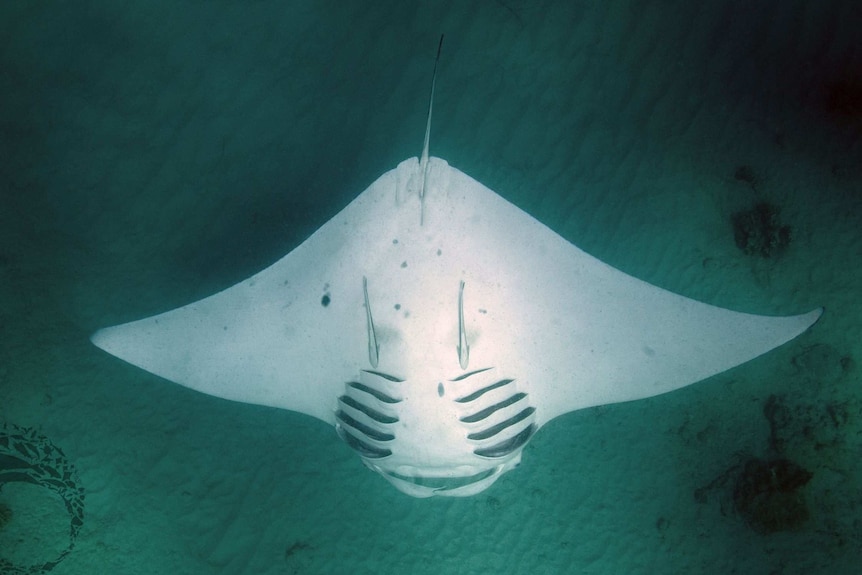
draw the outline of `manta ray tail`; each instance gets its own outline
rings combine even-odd
[[[424,222],[424,198],[427,182],[429,159],[429,152],[430,134],[433,105],[434,92],[436,80],[436,73],[443,42],[444,35],[441,34],[438,47],[432,79],[429,101],[429,107],[426,125],[423,148],[420,158],[420,169],[422,173],[422,183],[419,194],[420,198],[420,225]]]

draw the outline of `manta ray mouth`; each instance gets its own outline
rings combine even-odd
[[[443,491],[451,491],[460,489],[482,481],[499,473],[500,467],[495,467],[470,476],[441,477],[417,475],[406,475],[393,472],[382,472],[386,477],[411,484],[420,487],[427,488],[436,492]]]

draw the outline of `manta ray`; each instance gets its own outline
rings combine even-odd
[[[435,62],[422,152],[383,174],[348,205],[292,251],[262,271],[214,295],[161,314],[97,331],[90,340],[104,351],[166,379],[213,396],[304,413],[329,424],[364,463],[403,492],[416,497],[473,495],[482,491],[519,464],[524,447],[542,426],[560,415],[589,407],[650,397],[684,387],[752,359],[796,337],[819,319],[823,308],[796,316],[768,317],[724,309],[681,296],[632,277],[587,254],[525,212],[442,159],[428,155],[440,38]]]

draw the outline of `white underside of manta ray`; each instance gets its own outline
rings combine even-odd
[[[332,425],[367,465],[412,497],[478,494],[519,463],[524,446],[541,427],[559,415],[588,407],[649,397],[681,388],[750,360],[796,337],[819,319],[822,309],[791,317],[767,317],[721,309],[663,290],[619,271],[580,250],[534,218],[441,159],[429,157],[430,105],[423,152],[382,175],[351,203],[287,255],[259,273],[215,295],[162,314],[95,332],[92,342],[109,353],[171,381],[221,398],[302,412]]]

